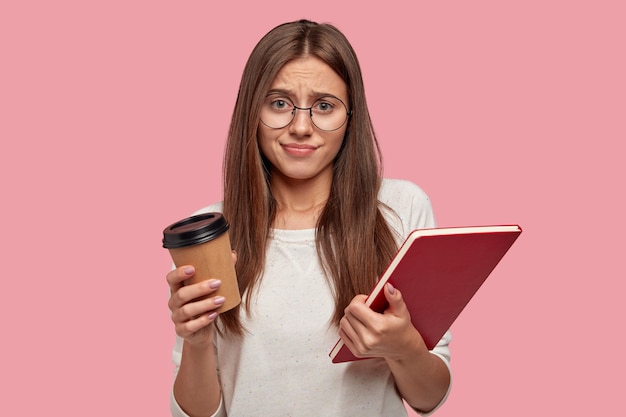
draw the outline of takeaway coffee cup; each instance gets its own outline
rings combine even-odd
[[[185,285],[191,284],[210,279],[218,279],[222,281],[221,286],[211,296],[220,295],[225,297],[225,303],[215,310],[221,313],[237,306],[241,301],[235,270],[232,258],[230,242],[228,232],[229,224],[221,213],[211,212],[188,217],[172,224],[163,230],[163,247],[169,250],[171,256],[176,266],[193,265],[196,271],[194,276],[185,281]]]

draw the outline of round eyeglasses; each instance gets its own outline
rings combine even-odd
[[[310,117],[313,124],[319,129],[323,131],[335,131],[342,127],[346,122],[351,114],[348,110],[344,102],[335,96],[329,95],[319,98],[309,107],[304,108],[296,106],[289,98],[282,94],[272,93],[267,96],[261,108],[260,117],[262,123],[267,126],[274,129],[280,129],[289,125],[295,117],[297,110],[308,111]]]

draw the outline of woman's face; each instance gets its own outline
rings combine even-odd
[[[292,104],[300,108],[307,108],[313,106],[313,117],[318,125],[325,127],[324,123],[329,119],[329,112],[339,112],[334,114],[345,122],[337,130],[327,131],[319,129],[312,121],[309,110],[296,110],[294,119],[286,126],[276,129],[267,126],[268,119],[258,124],[258,140],[261,151],[270,163],[271,177],[282,176],[286,180],[307,180],[319,178],[332,179],[333,161],[341,147],[347,127],[347,121],[343,117],[347,111],[338,99],[347,104],[348,100],[347,87],[343,79],[325,63],[316,57],[302,57],[289,62],[283,66],[271,84],[261,115],[262,120],[271,118],[263,115],[269,111],[272,115],[288,122],[290,118],[288,109]],[[269,124],[275,127],[285,125],[281,122]],[[331,120],[333,128],[336,122]],[[287,114],[279,116],[283,112]]]

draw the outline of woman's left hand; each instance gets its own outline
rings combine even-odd
[[[388,308],[382,313],[375,312],[365,305],[366,295],[357,295],[344,310],[345,314],[340,323],[339,333],[343,341],[353,354],[358,357],[382,357],[388,359],[402,359],[408,357],[415,357],[429,352],[422,337],[412,324],[409,312],[404,302],[400,292],[388,283],[383,290],[389,304]]]

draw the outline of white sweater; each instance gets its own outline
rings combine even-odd
[[[251,416],[293,416],[390,417],[407,415],[404,403],[395,388],[393,378],[383,359],[370,359],[348,363],[332,364],[328,355],[338,338],[338,330],[330,321],[334,308],[334,300],[318,259],[315,244],[315,230],[278,230],[274,229],[269,243],[265,271],[259,286],[252,295],[252,309],[249,317],[242,312],[242,323],[248,331],[243,339],[217,338],[216,343],[219,373],[222,389],[222,404],[214,416],[246,417]],[[407,181],[384,179],[378,199],[392,208],[395,213],[385,212],[386,219],[397,233],[400,244],[412,229],[436,226],[431,205],[427,196],[419,187]],[[450,336],[449,331],[433,350],[449,367],[449,346]],[[183,340],[177,337],[173,355],[176,373],[180,364]],[[171,394],[171,414],[176,417],[187,417]],[[197,212],[222,211],[219,203]]]

